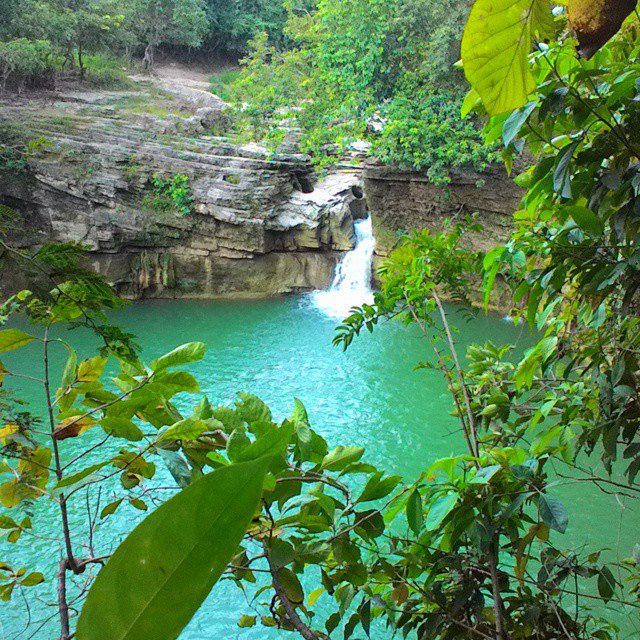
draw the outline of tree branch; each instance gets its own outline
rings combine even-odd
[[[281,583],[278,570],[273,564],[269,555],[267,545],[263,544],[267,561],[272,579],[274,590],[286,613],[287,617],[292,625],[300,634],[306,640],[321,640],[320,636],[315,633],[309,626],[304,623],[298,614],[294,606],[289,599]]]

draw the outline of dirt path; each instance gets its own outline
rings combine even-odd
[[[193,65],[187,65],[177,62],[169,62],[156,65],[155,70],[155,76],[164,84],[171,84],[203,90],[209,90],[209,78],[220,69],[215,68],[205,69],[201,66]]]
[[[177,62],[163,62],[156,65],[153,74],[130,76],[134,81],[150,81],[159,88],[198,107],[222,108],[226,105],[220,98],[211,92],[209,78],[214,74],[232,67],[230,65],[205,67],[197,64],[190,65]]]

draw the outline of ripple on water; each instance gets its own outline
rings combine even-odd
[[[220,302],[184,301],[161,301],[133,304],[118,319],[125,328],[138,335],[147,361],[186,341],[201,340],[208,345],[205,359],[190,368],[213,404],[230,404],[238,390],[256,394],[268,403],[279,421],[290,414],[296,396],[306,405],[313,426],[330,444],[361,444],[367,447],[366,460],[411,479],[435,460],[460,449],[454,421],[449,415],[450,399],[437,371],[412,369],[430,354],[418,333],[394,323],[383,324],[371,335],[361,336],[346,353],[331,345],[336,321],[308,303],[308,297],[273,300]],[[209,640],[214,637],[265,640],[279,637],[277,632],[259,628],[238,631],[236,622],[240,614],[253,612],[240,592],[229,583],[216,586],[209,599],[181,636],[181,640]],[[611,546],[611,523],[621,521],[622,508],[605,494],[592,495],[572,486],[556,488],[570,509],[570,531],[565,544],[590,538],[591,545]],[[27,538],[26,544],[8,545],[0,542],[0,557],[43,571],[51,581],[61,551],[57,542]],[[461,321],[457,341],[461,349],[470,342],[515,343],[527,332],[497,319],[481,317],[471,322]],[[112,549],[142,514],[125,506],[99,528],[97,542],[101,549]],[[0,638],[17,638],[27,616],[18,597],[0,614]],[[624,519],[616,527],[624,554],[631,551],[640,521],[633,507],[626,504]],[[33,527],[45,536],[56,526],[59,518],[52,503],[37,503]],[[95,346],[89,335],[77,333],[73,341],[86,358]],[[77,530],[85,516],[84,503],[77,503],[71,516]],[[55,601],[50,582],[35,591],[46,603]],[[35,620],[50,614],[49,607],[36,603],[32,612]],[[35,640],[54,638],[56,626],[52,623],[37,635]],[[22,357],[32,362],[33,353],[8,353],[14,363]],[[54,359],[53,367],[60,373],[66,356],[61,352]],[[193,397],[183,396],[179,404],[185,409],[194,403]],[[168,475],[163,471],[162,482],[168,482]],[[23,393],[34,395],[23,387]]]

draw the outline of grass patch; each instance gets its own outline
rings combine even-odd
[[[210,88],[211,92],[219,97],[226,102],[232,101],[232,85],[237,80],[240,75],[240,69],[229,69],[213,75],[209,78]]]
[[[92,86],[100,88],[111,89],[119,89],[130,88],[135,85],[126,75],[135,71],[127,59],[103,54],[85,54],[83,60],[86,70],[85,81]]]

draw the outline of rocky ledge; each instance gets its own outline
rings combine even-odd
[[[91,263],[127,297],[199,297],[268,295],[327,287],[340,253],[353,247],[353,219],[365,208],[358,170],[331,173],[318,183],[308,157],[295,153],[272,153],[256,145],[239,143],[225,136],[225,118],[219,102],[212,95],[165,91],[150,84],[130,92],[62,92],[30,99],[0,101],[0,127],[17,127],[26,140],[39,140],[23,157],[24,169],[0,168],[0,202],[18,210],[24,223],[11,240],[26,248],[49,242],[80,241],[88,247]],[[154,176],[166,182],[178,175],[187,177],[189,212],[180,211],[163,195],[154,190]],[[11,274],[3,274],[3,283],[11,288]]]
[[[458,169],[451,171],[449,184],[437,185],[431,183],[424,172],[397,169],[369,161],[363,169],[363,184],[368,206],[373,218],[376,238],[376,253],[380,256],[385,256],[396,246],[399,236],[413,229],[429,229],[441,232],[444,219],[456,220],[476,213],[483,228],[481,232],[470,233],[467,241],[477,250],[486,251],[507,239],[510,233],[514,210],[518,209],[523,190],[517,186],[502,166],[492,166],[481,173],[470,169]]]

